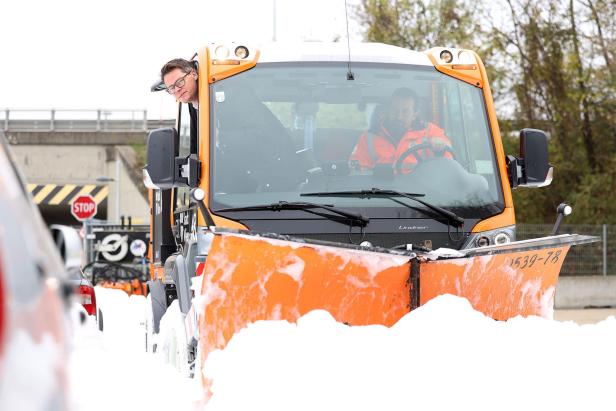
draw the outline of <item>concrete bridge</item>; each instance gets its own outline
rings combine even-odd
[[[91,194],[98,203],[98,212],[95,218],[119,223],[121,216],[131,216],[134,224],[147,223],[149,219],[149,210],[147,202],[147,191],[142,182],[141,169],[143,165],[146,139],[149,131],[156,128],[174,126],[174,120],[148,120],[146,110],[0,110],[0,127],[8,138],[17,161],[29,184],[29,188],[47,223],[78,224],[70,213],[70,202],[80,194]]]
[[[19,132],[103,132],[141,132],[150,130],[158,127],[162,124],[166,124],[174,120],[153,120],[147,118],[147,110],[109,110],[97,109],[93,110],[83,109],[61,109],[38,110],[10,109],[0,110],[0,126],[6,134],[8,131]]]

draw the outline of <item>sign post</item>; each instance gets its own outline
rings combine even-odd
[[[90,229],[88,222],[91,218],[95,216],[97,212],[97,203],[91,195],[87,194],[84,195],[80,195],[73,200],[70,205],[71,209],[71,214],[79,221],[83,222],[83,245],[84,255],[88,256],[89,251],[87,246],[88,244],[88,236]]]

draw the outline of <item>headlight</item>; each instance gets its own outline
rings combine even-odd
[[[484,236],[479,236],[475,242],[475,246],[478,247],[482,247],[489,246],[490,244],[490,240],[488,237]]]
[[[515,226],[509,226],[498,229],[475,233],[471,234],[466,241],[462,249],[476,248],[497,245],[503,245],[515,241],[516,235]]]
[[[505,232],[500,232],[494,236],[494,244],[497,245],[501,245],[506,244],[511,242],[511,238],[509,234]]]

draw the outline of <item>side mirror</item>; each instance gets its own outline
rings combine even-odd
[[[166,90],[166,87],[162,79],[158,79],[151,85],[150,90],[152,92],[156,92],[164,90]]]
[[[510,155],[506,157],[511,188],[515,188],[519,186],[524,187],[542,187],[550,184],[553,177],[553,167],[549,164],[549,160],[547,136],[543,131],[534,129],[524,129],[520,131],[520,158]]]
[[[175,128],[160,128],[150,132],[147,143],[147,163],[143,170],[143,177],[145,186],[152,189],[168,189],[174,187],[176,174],[175,167],[175,160],[179,152],[179,137]]]
[[[51,225],[50,228],[53,239],[58,250],[67,269],[76,267],[79,268],[82,264],[83,242],[77,230],[73,227],[62,225]]]

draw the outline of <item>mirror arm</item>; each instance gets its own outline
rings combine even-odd
[[[201,163],[198,159],[197,155],[193,154],[186,157],[175,157],[175,182],[181,185],[185,185],[191,187],[197,187],[199,182],[201,166]]]
[[[512,155],[506,155],[506,163],[509,177],[509,181],[512,188],[516,188],[522,182],[520,181],[523,177],[523,159],[520,159]]]

